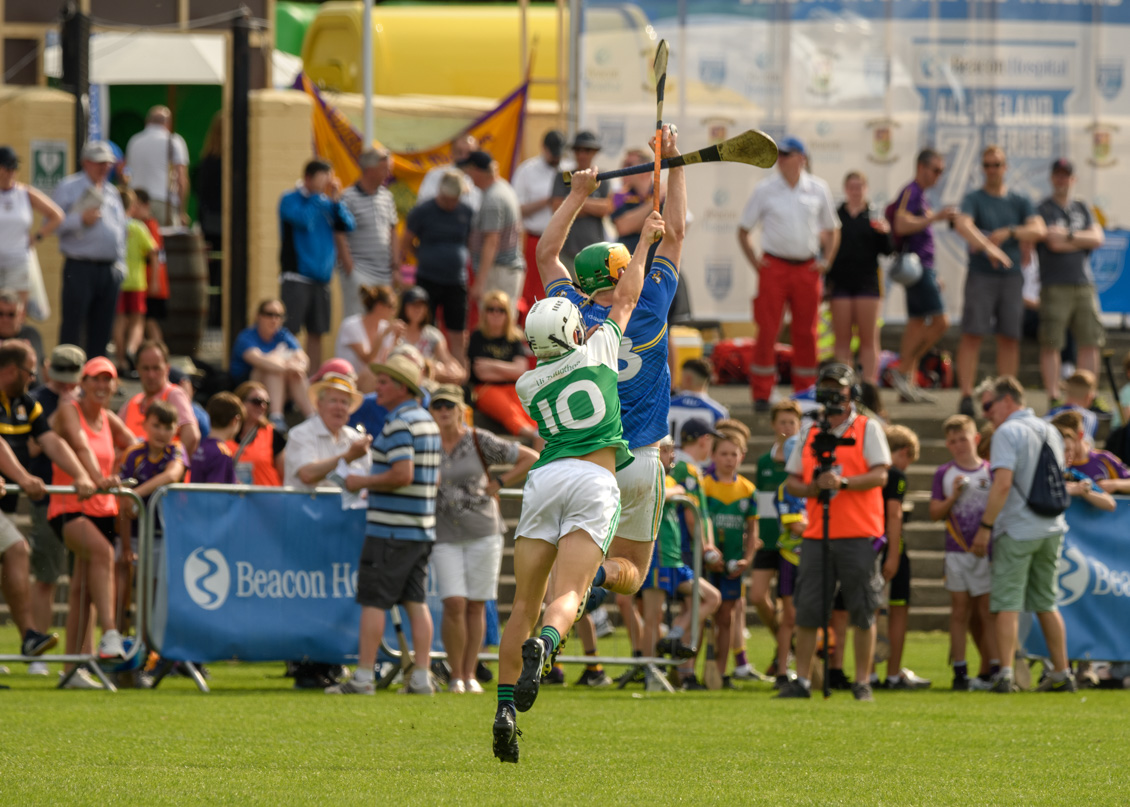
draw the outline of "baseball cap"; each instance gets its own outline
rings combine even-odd
[[[790,154],[796,152],[806,155],[806,150],[803,142],[798,138],[794,136],[788,136],[778,143],[778,150],[779,154]]]
[[[50,379],[62,383],[78,383],[82,377],[83,366],[86,362],[86,354],[81,348],[70,344],[60,344],[53,349],[48,360]]]
[[[546,133],[543,139],[543,146],[556,158],[561,156],[566,140],[564,133],[555,129]]]
[[[855,371],[849,366],[843,363],[835,362],[825,366],[819,371],[817,382],[818,385],[825,382],[832,382],[837,384],[842,387],[851,387],[855,382]]]
[[[412,286],[404,291],[401,295],[401,303],[404,305],[422,302],[427,303],[430,299],[428,292],[420,286]]]
[[[91,359],[82,367],[82,378],[101,375],[102,374],[108,374],[113,378],[118,378],[117,370],[112,361],[105,357],[101,356]]]
[[[15,150],[8,146],[2,146],[0,149],[0,168],[4,168],[10,170],[14,170],[18,167],[20,162],[19,157]]]
[[[115,156],[110,146],[107,142],[100,140],[93,140],[86,143],[83,148],[81,154],[81,160],[97,163],[112,163],[116,162]]]
[[[1051,170],[1052,173],[1061,172],[1070,175],[1074,175],[1074,168],[1073,164],[1069,159],[1061,157],[1057,159],[1052,163]]]
[[[348,360],[341,358],[334,358],[325,361],[311,378],[311,384],[319,381],[327,375],[332,373],[344,376],[355,377],[356,373],[352,365]]]
[[[459,167],[471,167],[483,170],[489,170],[493,162],[493,157],[487,152],[480,150],[470,152],[466,160],[458,163]]]
[[[697,440],[704,435],[709,435],[717,437],[721,436],[708,422],[700,418],[690,418],[682,424],[680,431],[681,442],[685,442]]]
[[[572,149],[589,149],[598,151],[602,149],[601,141],[597,135],[590,131],[582,130],[577,133],[571,146]]]

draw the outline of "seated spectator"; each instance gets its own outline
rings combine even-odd
[[[16,292],[6,289],[0,291],[0,341],[12,339],[25,340],[35,352],[37,359],[46,358],[42,339],[37,329],[26,323],[26,307]]]
[[[193,415],[195,417],[201,439],[209,434],[211,427],[211,422],[206,410],[195,399],[197,389],[196,385],[200,382],[201,375],[187,373],[176,367],[169,366],[168,377],[171,384],[181,389],[187,397],[191,404]]]
[[[242,401],[231,392],[219,392],[208,400],[208,413],[213,425],[212,433],[202,441],[192,459],[192,483],[237,484],[233,455],[237,449],[232,448],[234,438],[239,432],[246,414]]]
[[[248,380],[258,381],[268,390],[271,409],[268,418],[277,430],[285,432],[287,428],[283,413],[287,400],[302,412],[303,417],[308,417],[314,412],[308,400],[306,375],[310,363],[294,335],[281,325],[287,309],[279,299],[266,299],[259,304],[256,322],[238,334],[233,345],[230,372],[237,386]]]
[[[680,383],[678,391],[672,395],[668,418],[672,435],[676,448],[680,447],[680,435],[682,424],[691,418],[700,418],[712,425],[721,419],[730,417],[727,408],[710,397],[708,390],[713,367],[707,359],[693,358],[686,361],[682,366]]]
[[[230,443],[237,481],[239,484],[262,486],[281,486],[285,467],[285,453],[287,440],[284,432],[275,429],[267,417],[271,402],[267,388],[259,381],[247,381],[237,387],[234,394],[244,406],[245,415],[240,422],[240,429]]]
[[[1130,470],[1120,459],[1110,452],[1091,448],[1085,436],[1084,420],[1078,411],[1069,410],[1060,412],[1050,421],[1064,436],[1067,470],[1075,479],[1084,478],[1094,481],[1106,493],[1130,493]]]
[[[1083,421],[1083,430],[1088,440],[1094,442],[1098,424],[1098,417],[1091,407],[1094,403],[1097,390],[1097,382],[1094,374],[1087,370],[1078,370],[1064,381],[1063,386],[1065,397],[1058,405],[1054,402],[1044,419],[1050,422],[1059,414],[1066,411],[1076,411]]]
[[[446,339],[441,331],[434,326],[428,292],[416,285],[404,291],[400,299],[400,306],[390,332],[385,338],[386,347],[390,348],[397,344],[408,344],[417,348],[423,357],[433,364],[431,376],[437,383],[462,383],[467,375],[462,365],[453,358],[448,348]]]
[[[463,389],[456,385],[442,385],[431,395],[430,412],[439,429],[442,445],[436,504],[436,544],[431,558],[444,608],[441,632],[451,671],[449,691],[455,693],[482,693],[475,671],[485,629],[485,602],[496,599],[505,527],[497,498],[500,488],[516,486],[539,456],[533,450],[467,425]],[[510,465],[507,471],[491,475],[491,466]]]
[[[178,412],[178,425],[174,441],[182,445],[188,458],[195,451],[200,439],[200,432],[191,404],[192,396],[181,387],[171,382],[168,348],[161,342],[145,341],[138,350],[136,362],[142,389],[122,406],[118,414],[128,429],[137,437],[145,436],[144,424],[148,407],[155,399],[169,403]]]
[[[1076,412],[1061,412],[1052,422],[1063,438],[1066,471],[1064,475],[1067,493],[1073,498],[1080,498],[1090,505],[1104,511],[1113,512],[1117,507],[1112,495],[1106,491],[1089,475],[1077,465],[1080,459],[1088,455],[1087,443],[1084,438],[1081,422]]]
[[[470,337],[468,349],[469,380],[477,410],[496,421],[510,434],[522,437],[532,443],[535,450],[540,451],[544,444],[534,422],[524,410],[516,392],[515,383],[521,375],[529,369],[527,343],[515,325],[508,296],[499,290],[484,295],[479,328]]]
[[[370,463],[368,449],[372,436],[363,435],[347,425],[350,415],[358,409],[363,397],[357,390],[351,378],[335,373],[329,373],[310,387],[309,396],[315,415],[289,431],[283,483],[287,486],[310,490],[319,487],[342,487],[337,478],[340,463],[344,462],[348,470],[343,469],[340,476],[367,473]]]
[[[370,364],[383,362],[386,357],[387,349],[384,344],[397,306],[397,294],[387,286],[362,285],[358,290],[364,313],[347,317],[341,321],[336,340],[335,356],[348,361],[358,379],[358,385],[361,393],[372,393],[375,388],[375,377],[369,368]]]

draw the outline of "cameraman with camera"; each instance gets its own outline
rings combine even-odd
[[[809,698],[812,665],[819,626],[826,626],[837,584],[853,624],[856,676],[852,689],[856,700],[873,701],[868,678],[876,640],[874,618],[882,585],[874,543],[885,534],[883,492],[892,458],[881,423],[855,411],[853,404],[859,392],[853,368],[837,363],[824,366],[817,379],[816,401],[823,406],[823,417],[796,445],[786,464],[788,492],[807,499],[808,516],[795,589],[797,679],[781,687],[778,698]]]

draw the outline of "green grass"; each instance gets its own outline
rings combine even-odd
[[[933,691],[876,693],[876,704],[857,704],[844,692],[827,701],[772,701],[769,685],[746,684],[740,692],[644,694],[639,686],[623,691],[546,688],[532,711],[521,716],[521,764],[499,765],[489,751],[494,689],[485,696],[406,697],[386,692],[367,699],[291,691],[279,664],[211,664],[213,694],[200,694],[184,679],[166,680],[157,691],[53,691],[54,678],[31,678],[18,668],[0,680],[13,688],[0,694],[0,803],[13,805],[138,803],[227,804],[552,804],[593,802],[603,804],[1002,804],[1130,803],[1130,777],[1126,772],[1130,735],[1126,721],[1128,692],[1094,690],[1075,695],[950,693],[945,637],[938,634],[912,634],[905,663],[936,681]],[[763,631],[754,628],[753,659],[763,665],[770,651]],[[15,631],[0,629],[0,648],[15,647]]]

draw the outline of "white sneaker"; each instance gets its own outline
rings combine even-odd
[[[480,683],[473,677],[465,682],[466,692],[472,694],[483,694],[484,690]]]
[[[375,695],[375,681],[371,679],[364,682],[360,682],[354,677],[335,685],[325,688],[324,691],[327,694],[342,694]]]
[[[31,662],[28,667],[28,675],[45,676],[49,674],[47,663],[42,661],[38,661],[36,662]]]
[[[455,694],[465,694],[467,691],[464,681],[460,679],[451,679],[446,690],[450,693]]]
[[[984,679],[979,676],[974,676],[969,678],[969,691],[988,691],[992,689],[993,684],[992,680],[988,680]]]
[[[85,668],[76,671],[63,688],[68,689],[97,690],[105,689],[103,684],[89,673]],[[64,677],[66,673],[60,672],[60,678]]]
[[[125,653],[120,633],[116,630],[109,630],[104,632],[101,641],[99,642],[97,654],[99,659],[106,660],[119,659],[124,657]]]
[[[436,691],[429,671],[420,669],[414,669],[408,681],[402,690],[402,693],[411,695],[415,694],[434,695]]]

